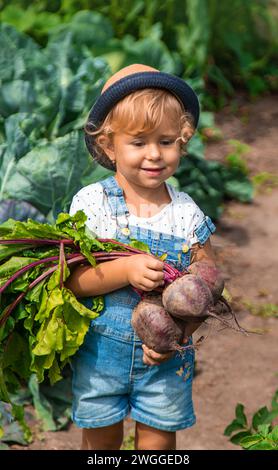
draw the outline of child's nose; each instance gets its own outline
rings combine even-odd
[[[153,159],[154,158],[160,158],[160,151],[159,146],[155,144],[151,144],[149,147],[148,152],[149,156]]]

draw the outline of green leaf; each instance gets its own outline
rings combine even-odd
[[[187,150],[189,154],[189,155],[193,155],[200,158],[204,158],[205,148],[204,143],[203,143],[199,134],[195,134],[189,142],[187,146]]]
[[[273,410],[277,410],[276,409],[278,410],[278,390],[277,390],[274,395],[272,399],[271,406]]]
[[[263,440],[254,444],[249,447],[248,446],[248,450],[277,450],[278,448],[277,446],[273,445],[270,441],[266,440]]]
[[[149,247],[146,243],[139,241],[135,239],[131,239],[129,244],[128,245],[134,248],[139,249],[148,253],[150,253],[150,249]]]
[[[91,320],[99,316],[99,312],[102,310],[104,305],[103,296],[98,296],[94,297],[93,308],[92,306],[93,310],[91,310],[87,308],[77,300],[73,293],[69,290],[65,288],[62,289],[63,297],[66,305],[67,304],[72,308],[73,308],[75,312],[77,312],[79,316],[86,317]],[[72,320],[69,316],[68,321],[73,321],[73,317]]]
[[[9,220],[0,225],[0,236],[2,233],[5,239],[16,239],[27,238],[31,239],[40,238],[45,238],[56,239],[65,238],[65,235],[53,225],[41,223],[30,219],[26,222],[22,222],[9,219]],[[30,250],[30,245],[23,245],[24,249],[29,248]]]
[[[244,427],[247,426],[247,420],[246,416],[244,412],[244,405],[240,404],[237,404],[236,409],[236,418],[239,423]]]
[[[260,433],[263,437],[267,437],[267,436],[271,427],[272,426],[268,423],[269,424],[264,424],[258,425],[258,429],[259,435]]]
[[[5,121],[5,130],[7,146],[7,157],[11,156],[14,157],[16,162],[27,153],[31,150],[41,136],[39,129],[42,129],[44,124],[43,119],[40,115],[32,112],[32,106],[30,102],[28,112],[20,112],[10,115]],[[22,98],[22,90],[15,89],[15,93]],[[32,86],[30,83],[26,93],[30,95]],[[3,163],[5,164],[6,153],[4,156]],[[1,174],[3,174],[3,166],[1,169]],[[18,85],[18,81],[13,83]],[[10,95],[10,90],[6,92]]]
[[[24,418],[24,407],[20,405],[13,404],[11,409],[13,417],[14,417],[19,424],[23,432],[23,437],[25,441],[25,442],[30,443],[32,440],[32,435],[31,431]]]
[[[20,245],[22,246],[14,245],[6,245],[6,246],[1,244],[0,247],[0,262],[7,258],[11,257],[13,254],[17,254],[21,251],[27,248],[28,248],[28,246]],[[0,237],[1,235],[1,225],[0,227]]]
[[[274,421],[278,416],[278,409],[274,409],[273,411],[270,411],[267,419],[267,422],[272,423],[273,419]]]
[[[244,178],[244,176],[237,176],[237,177],[226,182],[224,186],[226,195],[231,198],[233,198],[237,199],[242,202],[250,202],[252,199],[254,194],[254,190],[253,186],[251,182]]]
[[[56,213],[61,212],[64,207],[68,206],[73,196],[80,187],[80,178],[88,163],[88,155],[85,151],[82,133],[74,132],[57,139],[52,143],[42,144],[32,150],[19,160],[15,170],[6,181],[5,187],[5,191],[9,197],[28,201],[46,215],[51,209]]]
[[[263,440],[263,437],[259,434],[252,434],[254,435],[244,437],[240,440],[240,444],[243,448],[247,449],[256,444],[256,445]]]
[[[256,430],[258,430],[258,426],[264,424],[271,423],[270,417],[269,414],[270,414],[268,409],[267,407],[263,407],[257,411],[254,415],[252,421],[252,427]]]
[[[47,400],[44,396],[40,394],[38,382],[35,374],[32,374],[29,380],[29,388],[32,394],[34,406],[38,417],[42,422],[43,430],[46,431],[56,431],[56,426],[52,416],[52,410],[51,406]]]
[[[72,17],[70,22],[66,24],[61,24],[55,28],[50,32],[52,37],[52,43],[54,40],[61,43],[63,36],[70,34],[73,43],[79,46],[87,45],[89,47],[105,44],[109,39],[113,37],[113,30],[109,19],[97,12],[84,10],[85,11],[79,11]]]
[[[48,355],[55,351],[60,351],[63,346],[63,341],[62,341],[64,324],[62,319],[60,315],[60,311],[59,306],[64,304],[61,291],[58,289],[54,289],[50,294],[50,300],[47,305],[46,312],[39,312],[40,318],[45,317],[45,319],[42,323],[36,337],[37,343],[32,352],[36,355]],[[52,360],[48,367],[52,366]]]
[[[11,26],[1,22],[0,25],[0,41],[1,47],[5,54],[0,54],[0,79],[4,81],[9,81],[16,77],[23,75],[30,66],[31,62],[35,62],[38,58],[41,58],[41,53],[38,45],[29,37],[19,32]]]
[[[101,164],[92,163],[92,165],[87,167],[89,168],[86,170],[88,171],[83,174],[81,182],[83,187],[89,185],[89,184],[93,184],[102,180],[110,176],[114,175],[114,171],[110,170],[107,169],[100,165]]]
[[[10,367],[13,371],[17,372],[18,376],[26,379],[28,377],[30,369],[30,357],[28,341],[16,331],[14,331],[11,336],[4,351],[3,358],[3,368],[6,368]]]
[[[26,439],[24,435],[24,432],[22,428],[19,424],[18,422],[13,422],[8,425],[5,426],[3,431],[5,432],[1,438],[1,442],[6,442],[10,444],[13,444],[26,445],[30,443],[30,439]]]
[[[273,440],[276,444],[278,447],[278,425],[276,425],[271,432],[268,437]]]
[[[242,431],[232,436],[230,440],[233,444],[237,445],[241,445],[241,442],[242,438],[249,436],[250,436],[251,433],[249,429],[248,431]]]
[[[36,258],[31,258],[12,256],[5,262],[1,265],[0,266],[0,285],[2,286],[6,281],[8,279],[15,273],[20,269],[26,266],[35,261],[36,261]]]
[[[17,5],[7,5],[2,12],[1,19],[3,22],[11,24],[15,26],[17,30],[21,31],[25,31],[31,28],[35,20],[36,14],[32,7],[30,7],[26,10],[21,8]]]
[[[165,253],[160,256],[159,257],[161,261],[166,261],[167,259],[167,255],[168,257],[167,253]]]
[[[127,57],[126,62],[130,63],[131,60],[136,62],[150,65],[164,72],[169,73],[175,73],[176,71],[177,63],[175,57],[170,52],[167,47],[167,45],[158,39],[149,37],[135,42],[131,36],[125,36],[122,41],[122,45]]]
[[[3,356],[4,355],[0,354],[0,400],[5,401],[3,402],[9,403],[11,402],[9,394],[7,387],[6,381],[6,377],[4,376],[3,363]]]
[[[166,181],[166,182],[177,190],[179,191],[180,189],[180,187],[178,179],[173,176],[169,177]]]
[[[236,419],[235,419],[226,427],[224,431],[224,435],[229,436],[235,431],[240,429],[244,429],[245,427],[245,425],[241,422]]]
[[[206,111],[203,110],[200,116],[200,120],[198,126],[198,127],[205,128],[214,128],[215,126],[215,120],[214,115],[212,112]]]
[[[49,374],[48,374],[50,382],[51,386],[52,385],[63,378],[62,377],[59,365],[58,366],[58,361],[55,359],[52,364],[49,370]]]

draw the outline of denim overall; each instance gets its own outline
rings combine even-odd
[[[131,318],[133,310],[140,300],[140,296],[130,286],[128,286],[104,295],[105,305],[99,317],[93,320],[84,342],[72,361],[73,375],[73,412],[72,417],[77,426],[84,428],[93,428],[111,425],[124,419],[129,413],[134,420],[165,431],[176,431],[193,425],[195,421],[192,399],[192,382],[194,362],[194,351],[191,347],[182,354],[177,353],[171,358],[157,366],[148,366],[143,363],[142,342],[132,329]],[[153,255],[161,255],[167,253],[167,262],[182,271],[190,264],[190,249],[188,241],[176,236],[162,233],[136,226],[129,226],[129,212],[122,191],[113,175],[100,182],[109,202],[112,217],[117,221],[117,229],[113,238],[128,244],[134,238],[146,243]],[[201,245],[206,241],[215,228],[209,217],[205,218],[195,232]],[[81,300],[89,307],[90,298]]]

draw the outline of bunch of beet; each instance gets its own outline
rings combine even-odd
[[[210,317],[216,318],[226,326],[238,331],[247,332],[240,327],[228,303],[222,295],[224,284],[223,278],[219,270],[210,262],[203,262],[199,261],[190,265],[186,274],[178,278],[171,283],[163,290],[162,294],[153,293],[145,295],[135,308],[132,317],[132,325],[136,333],[145,345],[159,353],[164,353],[177,350],[180,351],[192,346],[182,346],[182,342],[186,339],[186,333],[188,325],[193,322],[200,324]],[[236,327],[224,317],[228,312],[235,321]]]

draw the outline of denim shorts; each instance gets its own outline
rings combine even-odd
[[[129,414],[134,420],[155,428],[172,432],[192,426],[196,421],[193,408],[192,395],[192,382],[194,362],[194,349],[190,348],[181,353],[176,353],[172,358],[157,366],[148,366],[143,363],[143,356],[142,343],[135,334],[133,341],[128,341],[113,335],[104,333],[100,324],[91,327],[85,338],[85,342],[73,359],[73,397],[74,395],[72,418],[76,425],[82,428],[94,428],[112,425],[122,420]]]

